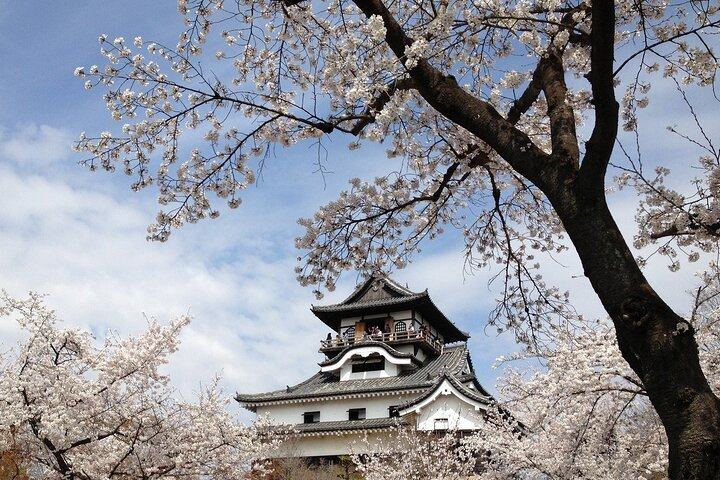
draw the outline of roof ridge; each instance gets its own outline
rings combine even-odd
[[[338,420],[312,423],[310,424],[294,424],[293,429],[298,433],[312,432],[335,431],[364,430],[378,428],[390,428],[399,426],[405,424],[406,420],[395,417],[379,417],[360,420]]]
[[[415,292],[411,290],[406,286],[404,287],[395,280],[387,276],[382,279],[386,282],[385,283],[402,293],[409,295],[416,295],[424,292]],[[427,291],[427,289],[424,290]]]
[[[267,392],[263,392],[254,394],[243,394],[236,391],[236,398],[241,396],[250,397],[264,395],[280,394],[285,393],[290,393],[298,388],[308,384],[317,377],[331,375],[321,371],[318,371],[305,380],[296,384],[292,386],[287,385],[285,389],[278,389]]]
[[[316,312],[320,312],[332,310],[350,310],[358,307],[355,305],[390,305],[399,304],[416,299],[420,299],[428,296],[426,291],[424,292],[414,293],[411,295],[385,298],[368,301],[362,303],[357,301],[349,303],[347,301],[348,299],[340,303],[325,305],[312,305],[311,311]]]

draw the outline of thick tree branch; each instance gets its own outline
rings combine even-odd
[[[526,134],[518,129],[501,115],[492,105],[470,94],[460,87],[453,76],[444,74],[424,59],[420,59],[409,72],[419,93],[434,109],[450,120],[471,132],[491,147],[516,170],[541,188],[550,186],[548,180],[542,175],[547,155],[538,148]],[[406,65],[405,49],[413,43],[381,0],[355,0],[354,2],[368,18],[375,14],[382,18],[386,29],[386,42],[399,60]]]
[[[579,157],[579,150],[573,108],[566,102],[567,90],[564,77],[564,70],[561,53],[555,49],[551,47],[543,58],[539,61],[536,73],[548,104],[548,114],[550,121],[552,148],[552,155],[559,165],[563,164],[573,171],[577,168]]]
[[[542,91],[537,68],[534,73],[533,78],[527,88],[519,98],[514,103],[508,112],[507,119],[513,125],[517,124],[523,114],[527,112],[530,108],[537,100]]]
[[[615,98],[613,80],[613,68],[615,41],[615,6],[613,1],[609,0],[594,1],[592,7],[591,62],[591,70],[587,76],[592,89],[595,118],[595,125],[590,138],[586,145],[586,152],[580,171],[580,179],[582,190],[591,195],[602,195],[604,190],[604,177],[617,134],[619,105]]]

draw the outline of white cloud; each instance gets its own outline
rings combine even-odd
[[[36,125],[32,124],[25,126],[14,132],[4,132],[0,129],[0,157],[24,166],[35,168],[46,167],[67,157],[71,151],[73,136],[66,130],[46,125]]]
[[[187,396],[222,370],[226,390],[261,391],[296,382],[317,370],[317,344],[326,328],[309,313],[310,291],[299,287],[294,280],[292,255],[273,255],[274,237],[283,236],[289,247],[292,243],[285,224],[268,225],[262,212],[246,211],[243,222],[212,222],[175,236],[166,244],[147,243],[143,236],[154,205],[139,206],[131,199],[113,197],[114,189],[106,189],[103,181],[73,187],[72,174],[65,178],[55,170],[25,169],[4,153],[0,155],[0,186],[7,203],[0,211],[0,286],[15,296],[23,296],[29,289],[50,294],[47,301],[68,324],[88,328],[101,338],[110,330],[126,335],[140,332],[146,326],[145,314],[163,321],[189,311],[195,319],[183,334],[180,350],[172,356],[168,368],[176,386]],[[1,349],[7,349],[18,340],[18,329],[6,319],[0,320]],[[38,136],[31,147],[36,151],[51,151],[57,137]],[[24,131],[3,138],[0,147],[5,153],[8,145],[20,145],[28,137]],[[264,224],[262,235],[252,236],[253,226]],[[244,236],[233,235],[243,229]]]

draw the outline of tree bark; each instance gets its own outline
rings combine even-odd
[[[720,401],[713,393],[701,369],[692,326],[669,307],[652,288],[639,268],[608,209],[604,196],[587,196],[577,190],[579,183],[573,182],[572,187],[551,199],[582,262],[585,273],[615,326],[618,342],[623,356],[643,382],[649,397],[665,428],[669,446],[669,477],[675,480],[720,479]]]

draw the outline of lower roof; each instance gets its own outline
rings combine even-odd
[[[374,418],[359,420],[354,420],[334,421],[310,423],[297,424],[292,427],[293,431],[301,434],[308,433],[347,432],[362,430],[368,430],[383,429],[397,426],[405,423],[402,419],[398,418]]]
[[[473,382],[481,395],[490,395],[478,384],[474,374],[468,366],[469,353],[465,344],[459,344],[454,346],[446,346],[440,355],[419,368],[404,372],[397,376],[340,381],[338,375],[328,372],[319,372],[302,383],[276,391],[254,394],[237,393],[235,399],[253,412],[257,406],[274,404],[303,402],[308,400],[338,397],[372,396],[413,391],[419,394],[436,385],[437,378],[444,374],[452,374],[462,383]]]

